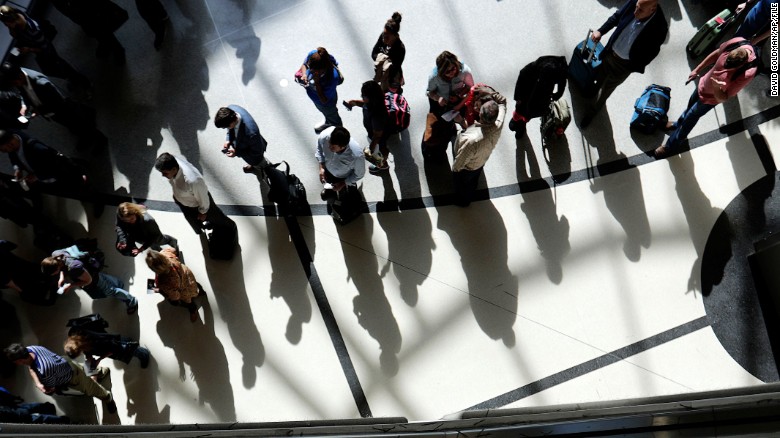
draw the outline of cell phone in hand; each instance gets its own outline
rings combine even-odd
[[[154,294],[155,292],[156,283],[155,279],[148,279],[147,282],[147,293],[150,294]]]

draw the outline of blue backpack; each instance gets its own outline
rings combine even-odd
[[[665,125],[668,119],[668,113],[670,102],[670,88],[654,84],[647,87],[640,97],[636,100],[630,126],[646,134],[652,134],[656,129]]]

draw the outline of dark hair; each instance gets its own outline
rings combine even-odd
[[[26,347],[19,343],[15,343],[10,345],[4,349],[4,353],[7,359],[12,362],[17,360],[24,359],[28,358],[30,354]]]
[[[384,94],[379,83],[373,80],[364,82],[361,87],[361,96],[362,96],[368,99],[368,108],[371,113],[380,115],[386,112],[384,98]]]
[[[330,71],[333,67],[333,65],[330,54],[328,52],[324,47],[318,47],[315,52],[309,57],[307,65],[309,69]]]
[[[237,118],[237,113],[231,109],[226,107],[221,107],[217,112],[214,121],[215,126],[218,128],[228,128]]]
[[[0,73],[4,81],[14,81],[20,78],[23,74],[23,73],[20,67],[14,63],[10,62],[4,62],[0,68]]]
[[[335,127],[331,133],[330,138],[330,143],[335,145],[342,146],[346,147],[349,143],[351,137],[349,132],[346,128],[338,126],[340,127]]]
[[[443,78],[444,73],[451,65],[455,65],[458,70],[458,75],[462,69],[461,64],[456,55],[448,51],[443,51],[439,56],[438,54],[436,61],[437,71],[437,75]]]
[[[385,24],[384,29],[394,34],[398,35],[400,29],[400,25],[402,18],[401,14],[398,12],[394,12],[391,18],[387,20]]]
[[[156,160],[154,166],[156,170],[160,171],[160,172],[179,168],[178,162],[176,160],[174,156],[167,152],[161,154]]]
[[[13,137],[14,135],[13,131],[0,129],[0,145],[8,143]]]

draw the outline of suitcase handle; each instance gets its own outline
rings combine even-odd
[[[585,40],[583,42],[583,46],[581,52],[581,56],[584,56],[585,51],[589,51],[588,60],[584,62],[588,64],[592,61],[596,51],[596,43],[594,43],[594,47],[592,50],[588,49],[588,43],[593,33],[593,29],[589,29],[586,36]]]

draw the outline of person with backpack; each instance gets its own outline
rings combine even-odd
[[[676,151],[700,119],[704,115],[717,105],[733,97],[753,80],[758,70],[758,60],[756,56],[755,49],[745,38],[737,37],[727,41],[709,55],[695,68],[689,73],[688,81],[697,78],[706,67],[713,65],[700,79],[696,88],[692,94],[687,107],[678,120],[674,123],[668,122],[665,129],[670,135],[666,143],[654,150],[655,159],[663,158]]]
[[[403,93],[402,86],[404,82],[402,69],[402,65],[406,53],[405,46],[401,40],[399,34],[402,17],[399,12],[394,12],[391,18],[385,23],[383,31],[380,35],[372,50],[371,56],[374,61],[375,71],[374,81],[378,82],[383,92],[392,91],[399,94]]]
[[[58,294],[65,294],[77,288],[84,290],[91,298],[96,299],[110,297],[120,300],[125,304],[128,315],[135,313],[138,308],[138,300],[131,294],[123,289],[124,283],[118,278],[102,272],[103,264],[99,253],[97,258],[90,253],[80,249],[76,244],[67,248],[54,251],[50,257],[46,257],[41,263],[41,270],[45,275],[57,278]]]
[[[508,124],[509,129],[515,132],[516,139],[522,137],[526,132],[526,125],[529,119],[543,116],[548,113],[551,101],[556,101],[563,96],[567,82],[568,66],[564,56],[542,56],[527,65],[520,70],[516,83],[514,92],[515,108],[511,119]]]
[[[72,360],[83,354],[86,359],[87,371],[95,370],[101,360],[107,357],[129,364],[133,357],[139,358],[141,368],[147,368],[150,360],[150,353],[148,349],[140,346],[138,341],[117,334],[107,333],[104,328],[108,326],[108,322],[97,314],[70,320],[67,326],[71,327],[64,345],[64,351]]]
[[[403,96],[390,91],[384,93],[379,83],[375,81],[365,81],[361,88],[361,99],[355,99],[343,102],[350,111],[355,105],[362,108],[363,121],[370,143],[364,150],[365,158],[373,163],[369,165],[369,174],[378,175],[390,169],[387,160],[390,152],[387,146],[387,141],[390,135],[397,134],[408,127],[409,115],[408,104]]]

